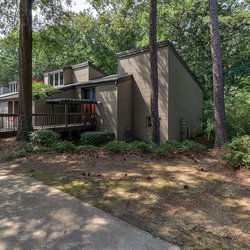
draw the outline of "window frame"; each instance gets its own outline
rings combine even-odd
[[[57,87],[63,86],[64,84],[64,77],[63,70],[59,70],[61,71],[52,72],[48,73],[48,79],[49,85],[50,85],[56,88]],[[52,80],[53,82],[50,81]]]

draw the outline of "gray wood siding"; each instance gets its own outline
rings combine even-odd
[[[169,100],[169,140],[180,140],[180,119],[184,119],[184,120],[194,134],[197,134],[201,132],[201,124],[200,120],[202,113],[202,91],[199,87],[194,80],[170,49],[169,57],[170,63],[170,77]]]
[[[96,79],[104,76],[105,75],[99,72],[99,71],[95,69],[90,66],[89,67],[89,80]]]
[[[72,83],[84,81],[88,81],[89,79],[89,67],[84,67],[82,68],[75,69],[73,70],[72,79]]]
[[[150,92],[151,94],[150,73],[149,52],[144,52],[146,53],[141,53],[128,57],[121,58],[118,63],[118,72],[120,76],[126,74],[133,74],[134,80],[132,89],[133,107],[133,129],[136,139],[145,140],[143,141],[151,142],[151,127],[146,127],[146,117],[150,117]],[[161,127],[160,131],[161,135],[161,141],[166,141],[168,138],[168,83],[169,79],[168,72],[168,50],[167,46],[162,48],[158,49],[158,65],[159,87],[159,113],[161,120]]]
[[[132,130],[132,80],[130,80],[118,84],[118,139],[121,140],[126,140],[126,130],[129,126]]]
[[[117,105],[118,107],[117,100],[118,96],[117,91],[117,86],[112,84],[113,85],[97,86],[96,89],[96,100],[98,101],[97,108],[97,130],[100,131],[105,131],[114,132],[116,135],[117,138],[117,126],[118,128],[117,119]]]

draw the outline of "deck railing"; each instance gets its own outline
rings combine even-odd
[[[61,127],[66,127],[64,128],[78,126],[96,125],[96,113],[84,113],[86,114],[78,113],[39,113],[35,114],[32,114],[32,118],[33,126],[36,129],[41,129]],[[16,131],[18,126],[18,115],[16,114],[12,114],[0,113],[0,130],[5,131]]]

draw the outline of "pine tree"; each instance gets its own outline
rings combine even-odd
[[[150,52],[150,56],[151,78],[151,108],[152,130],[152,141],[157,144],[159,145],[160,143],[160,123],[159,119],[158,98],[158,82],[157,51],[157,0],[151,0],[150,9],[150,32],[149,36]]]

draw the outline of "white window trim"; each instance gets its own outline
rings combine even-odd
[[[64,76],[63,74],[62,84],[61,81],[60,74],[64,72],[62,71],[56,71],[58,72],[48,73],[49,86],[50,85],[56,88],[56,87],[60,87],[60,86],[64,85]],[[58,77],[58,83],[59,84],[55,85],[55,77],[57,73]],[[53,76],[53,84],[51,84],[50,80],[52,79],[49,77]]]

